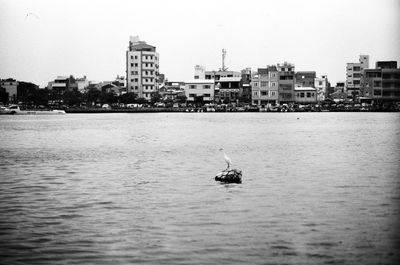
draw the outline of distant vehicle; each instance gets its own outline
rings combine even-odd
[[[67,113],[63,110],[21,110],[18,105],[12,105],[7,108],[2,109],[1,108],[0,113],[4,114],[23,115],[48,115],[61,114],[65,114]]]
[[[108,104],[103,104],[102,107],[104,109],[111,109],[110,105]]]

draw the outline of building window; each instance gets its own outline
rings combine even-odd
[[[258,96],[258,92],[256,90],[254,93],[254,96]]]
[[[319,86],[322,86],[323,84],[323,82],[321,81],[319,81]]]
[[[271,96],[276,96],[276,92],[275,91],[271,91]]]
[[[190,85],[189,88],[192,89],[196,89],[196,85]]]
[[[138,86],[135,86],[135,90],[138,90]]]
[[[138,67],[138,64],[136,63],[133,65],[136,67]]]
[[[257,87],[258,83],[256,82],[252,84],[255,86],[253,87]]]
[[[210,89],[211,86],[209,85],[204,85],[204,89]]]
[[[309,92],[307,92],[306,95],[307,98],[310,98],[311,97],[311,93]]]
[[[301,98],[304,98],[305,96],[304,92],[301,92],[300,95]]]
[[[202,96],[206,97],[210,97],[212,95],[208,94],[205,94]]]
[[[261,96],[268,96],[268,95],[267,91],[261,91]]]
[[[136,59],[138,59],[138,57],[136,56],[133,57]]]
[[[276,87],[276,83],[274,82],[272,82],[272,87]]]
[[[133,59],[133,56],[131,56],[131,59]]]
[[[260,86],[262,87],[266,87],[267,86],[267,82],[261,82]]]
[[[312,97],[315,97],[315,93],[312,93]]]
[[[196,96],[196,94],[189,94],[189,97],[195,98]]]
[[[131,67],[135,66],[133,65],[135,64],[131,63]]]
[[[354,66],[353,69],[353,71],[361,71],[361,70],[360,66]]]

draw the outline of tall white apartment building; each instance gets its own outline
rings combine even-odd
[[[360,93],[361,82],[363,70],[369,68],[369,55],[360,55],[359,58],[359,63],[347,63],[346,70],[346,91],[349,97],[350,96],[355,95],[359,95]]]
[[[138,95],[138,97],[150,100],[152,95],[153,94],[158,91],[159,65],[159,55],[156,51],[156,47],[149,45],[144,41],[140,41],[138,36],[130,36],[129,47],[126,56],[127,88],[127,92],[132,92]]]

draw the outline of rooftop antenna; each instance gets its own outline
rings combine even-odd
[[[229,69],[225,67],[225,60],[226,54],[226,50],[224,47],[222,50],[222,66],[221,70],[223,71],[227,71]]]

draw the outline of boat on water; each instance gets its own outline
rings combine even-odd
[[[1,107],[0,112],[0,114],[20,115],[60,115],[65,114],[67,113],[63,110],[21,110],[19,106],[17,105],[12,105],[8,107]]]

